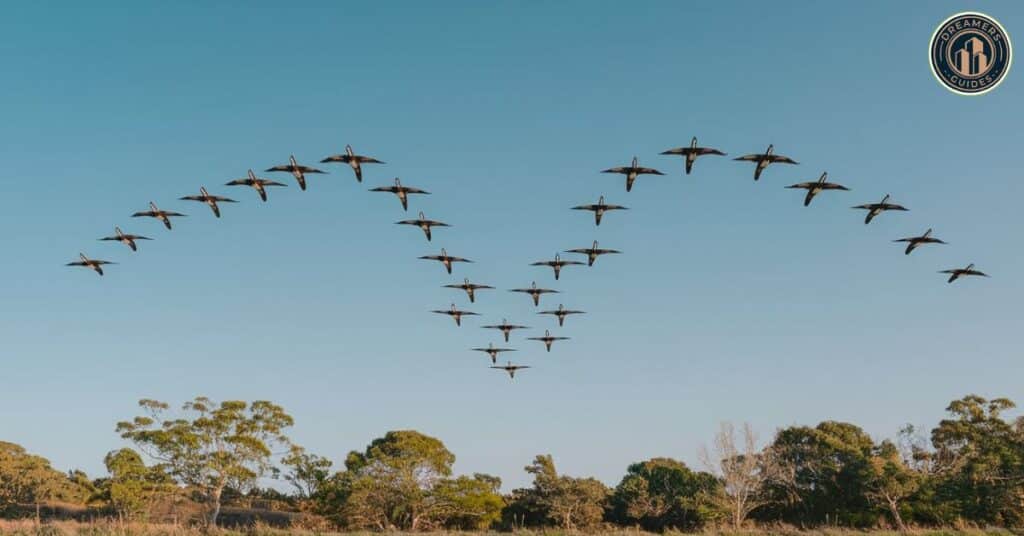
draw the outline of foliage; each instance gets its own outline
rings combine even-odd
[[[505,525],[520,526],[542,526],[552,524],[566,530],[585,529],[590,530],[602,521],[609,495],[609,491],[604,484],[594,478],[576,478],[557,474],[552,457],[548,455],[537,455],[532,463],[524,469],[535,476],[533,488],[517,490],[513,492],[510,503],[505,513]]]
[[[273,447],[290,443],[283,430],[293,424],[293,420],[282,408],[267,401],[255,401],[250,404],[243,401],[226,401],[218,404],[204,397],[198,397],[183,405],[183,411],[190,416],[166,420],[159,419],[169,409],[167,404],[152,400],[140,400],[139,405],[150,414],[137,417],[132,421],[118,423],[117,430],[123,438],[131,440],[148,455],[164,464],[167,471],[183,484],[192,487],[201,495],[207,506],[206,524],[214,526],[221,507],[221,495],[228,486],[242,489],[255,483],[260,476],[276,471],[271,462]]]
[[[104,496],[122,519],[133,519],[144,515],[148,510],[149,505],[162,493],[170,492],[173,488],[173,479],[159,466],[147,467],[139,453],[131,449],[125,448],[107,454],[103,461],[110,476],[102,481],[100,487]]]
[[[46,458],[28,453],[22,446],[8,442],[0,441],[0,513],[20,504],[31,504],[38,505],[43,502],[55,500],[81,501],[89,495],[77,484],[78,472],[67,474],[53,469]]]
[[[610,499],[612,520],[623,525],[637,525],[646,530],[661,532],[668,529],[685,530],[699,529],[720,516],[715,504],[716,498],[721,491],[719,481],[709,473],[692,471],[682,462],[669,458],[654,458],[649,460],[632,464],[628,467],[626,475],[614,490]]]
[[[280,463],[290,469],[284,474],[284,479],[293,485],[301,498],[309,498],[315,496],[330,476],[330,470],[333,465],[331,461],[323,457],[309,453],[301,447],[293,445],[288,455],[282,459]]]

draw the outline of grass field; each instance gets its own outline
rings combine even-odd
[[[106,521],[88,523],[69,521],[57,521],[38,524],[31,520],[0,520],[0,535],[23,536],[198,536],[204,533],[198,529],[166,524],[121,523]],[[895,531],[880,530],[864,531],[844,529],[830,529],[800,530],[782,527],[774,529],[759,529],[741,532],[722,530],[706,530],[695,534],[707,536],[905,536]],[[597,534],[607,536],[620,536],[653,534],[641,531],[620,529],[603,531],[585,531],[567,532],[562,530],[550,529],[541,531],[521,530],[513,532],[432,532],[404,533],[392,532],[388,534],[417,534],[423,536],[448,534],[481,535],[555,536],[566,534]],[[291,536],[369,535],[378,533],[366,532],[351,532],[345,533],[279,529],[258,525],[244,530],[217,529],[217,533],[223,536]],[[915,529],[906,534],[913,536],[1024,536],[1024,530],[984,529],[941,530],[937,529]],[[687,534],[678,532],[667,532],[671,535]]]

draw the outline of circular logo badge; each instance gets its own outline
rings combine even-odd
[[[1012,58],[1011,42],[1003,27],[994,19],[984,14],[973,12],[957,13],[939,25],[931,38],[929,56],[932,72],[941,84],[955,93],[966,95],[979,95],[990,91],[1000,84],[1010,69]]]

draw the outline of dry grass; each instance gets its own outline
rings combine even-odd
[[[5,536],[208,536],[197,528],[170,524],[122,523],[107,520],[91,522],[65,521],[51,521],[38,524],[33,520],[0,520],[0,535]],[[799,530],[787,527],[776,527],[739,532],[724,530],[706,530],[695,534],[702,536],[906,536],[895,531],[878,530],[865,531],[842,529]],[[443,532],[415,533],[422,536],[459,535],[480,535],[549,536],[591,534],[606,536],[634,536],[652,534],[630,529],[618,529],[593,532],[569,532],[553,529],[540,531],[520,530],[509,533],[487,532]],[[376,534],[367,532],[351,532],[345,533],[279,529],[258,524],[250,528],[241,530],[217,529],[216,534],[220,536],[323,536],[340,535],[351,536]],[[968,529],[962,530],[918,529],[910,531],[909,536],[1024,536],[1024,532],[1001,529]],[[668,532],[672,535],[685,534],[678,532]]]

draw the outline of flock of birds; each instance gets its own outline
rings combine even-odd
[[[615,249],[601,248],[595,239],[590,247],[570,249],[564,252],[584,256],[587,262],[563,259],[556,253],[553,259],[534,262],[530,265],[551,268],[557,282],[564,267],[586,265],[592,267],[600,256],[623,253]],[[757,182],[770,164],[799,164],[794,159],[775,153],[773,144],[763,152],[745,155],[734,159],[755,164],[753,178]],[[346,146],[345,153],[325,157],[320,163],[346,163],[353,171],[360,184],[363,178],[363,164],[385,164],[376,158],[355,153],[351,146]],[[823,172],[817,180],[792,184],[785,188],[806,190],[803,206],[809,206],[815,197],[824,191],[849,191],[846,186],[828,181],[828,172]],[[684,158],[685,172],[689,176],[698,157],[709,155],[725,156],[724,152],[713,148],[699,147],[695,136],[689,146],[665,150],[661,155],[677,155]],[[228,181],[225,186],[245,186],[253,189],[264,203],[268,200],[268,187],[286,187],[284,183],[260,177],[250,168],[246,177]],[[624,175],[626,193],[631,191],[637,178],[642,175],[665,175],[657,169],[640,166],[635,156],[630,165],[606,169],[601,172]],[[299,164],[294,156],[289,156],[289,163],[268,168],[266,172],[290,172],[302,191],[306,189],[306,175],[326,173],[316,168]],[[391,193],[397,197],[403,209],[408,212],[410,195],[430,195],[428,191],[402,184],[399,178],[395,178],[392,185],[370,188],[372,192]],[[492,368],[506,372],[513,380],[517,371],[531,367],[507,361],[504,365],[497,364],[499,354],[517,349],[489,345],[471,349],[490,355]],[[210,208],[215,217],[221,218],[220,204],[238,202],[228,197],[212,194],[202,185],[198,195],[182,196],[180,200],[203,203]],[[879,202],[857,205],[851,208],[866,211],[865,224],[869,224],[880,214],[890,211],[908,211],[904,206],[891,202],[888,193]],[[625,206],[606,203],[603,194],[596,203],[573,206],[572,210],[593,212],[595,226],[600,226],[603,217],[607,212],[627,210]],[[131,217],[153,218],[160,221],[167,230],[172,229],[172,218],[185,217],[182,213],[161,209],[151,201],[148,210],[136,212]],[[897,239],[893,241],[907,244],[904,252],[907,256],[922,245],[947,243],[933,235],[930,227],[923,234]],[[417,218],[399,221],[395,224],[419,227],[427,241],[432,241],[432,228],[451,226],[444,222],[426,218],[422,211]],[[115,225],[114,234],[98,240],[120,242],[135,252],[139,241],[152,239],[142,235],[125,232]],[[451,255],[442,247],[439,255],[426,255],[418,258],[441,263],[448,274],[452,274],[454,264],[474,262],[466,258]],[[460,283],[447,284],[442,287],[464,291],[470,303],[475,303],[477,290],[494,290],[493,286],[473,282],[466,278]],[[104,276],[104,266],[117,263],[89,257],[80,252],[79,259],[66,265],[88,268]],[[535,307],[539,307],[542,295],[560,293],[555,289],[539,287],[534,281],[530,287],[509,289],[513,292],[529,295]],[[988,276],[969,263],[966,267],[946,269],[938,272],[949,275],[948,284],[967,276]],[[537,312],[555,317],[559,327],[563,327],[567,317],[586,313],[559,304],[557,308]],[[500,331],[505,342],[509,344],[512,331],[530,328],[502,319],[501,323],[481,327]],[[460,309],[453,303],[449,309],[439,309],[432,312],[450,316],[460,327],[464,316],[480,316],[472,311]],[[542,342],[549,353],[556,341],[567,341],[570,337],[552,335],[549,329],[542,335],[525,339]]]

